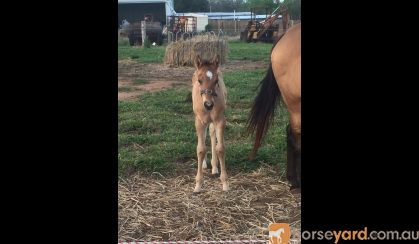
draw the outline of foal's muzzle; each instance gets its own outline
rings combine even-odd
[[[212,109],[214,105],[214,103],[210,101],[205,101],[204,103],[204,107],[208,110],[212,110]]]

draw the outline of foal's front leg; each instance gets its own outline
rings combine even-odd
[[[194,190],[194,194],[200,192],[203,181],[203,162],[205,158],[206,154],[205,137],[206,133],[205,133],[207,126],[202,123],[198,118],[195,118],[195,124],[198,140],[197,148],[198,168],[196,178],[196,185]]]
[[[212,157],[211,161],[212,169],[212,176],[217,175],[219,174],[218,167],[218,158],[216,150],[217,141],[216,136],[215,128],[214,123],[211,123],[209,127],[211,142]]]
[[[229,189],[229,185],[227,179],[227,174],[225,164],[225,154],[224,135],[224,131],[226,124],[225,118],[223,118],[215,124],[216,130],[216,136],[218,141],[216,147],[216,153],[220,162],[220,168],[221,170],[220,179],[222,183],[223,187],[223,191],[228,191]]]

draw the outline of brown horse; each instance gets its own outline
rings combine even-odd
[[[251,159],[261,145],[261,141],[265,135],[273,119],[278,102],[281,95],[289,113],[290,123],[287,128],[287,178],[290,182],[292,188],[299,188],[301,184],[301,24],[296,24],[289,29],[277,42],[274,46],[271,53],[271,62],[265,78],[260,83],[261,87],[259,93],[255,99],[253,104],[248,122],[248,131],[253,134],[256,130],[255,142],[250,157]]]
[[[194,193],[200,192],[203,181],[203,168],[207,168],[206,157],[207,150],[205,143],[207,128],[209,127],[211,141],[212,155],[211,163],[212,167],[212,175],[218,176],[218,160],[220,163],[221,172],[220,177],[224,191],[229,191],[229,186],[227,180],[227,175],[225,165],[225,157],[224,130],[226,125],[226,121],[224,113],[226,106],[227,91],[223,79],[222,74],[219,68],[219,55],[213,61],[202,60],[198,55],[194,61],[194,65],[196,69],[193,75],[192,80],[193,87],[192,92],[193,109],[195,116],[195,124],[198,140],[197,148],[198,168]]]

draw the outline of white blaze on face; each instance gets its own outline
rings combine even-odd
[[[210,71],[207,71],[206,74],[209,79],[212,79],[213,75],[214,74]]]

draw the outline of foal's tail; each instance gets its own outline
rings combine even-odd
[[[276,108],[281,94],[274,76],[272,68],[272,63],[270,63],[269,68],[264,79],[260,82],[259,86],[261,86],[259,93],[255,99],[252,106],[251,110],[250,115],[247,122],[247,130],[252,136],[256,129],[256,135],[254,145],[252,151],[249,155],[249,158],[252,159],[260,146],[261,146],[261,141],[265,135],[270,125],[273,120]]]

